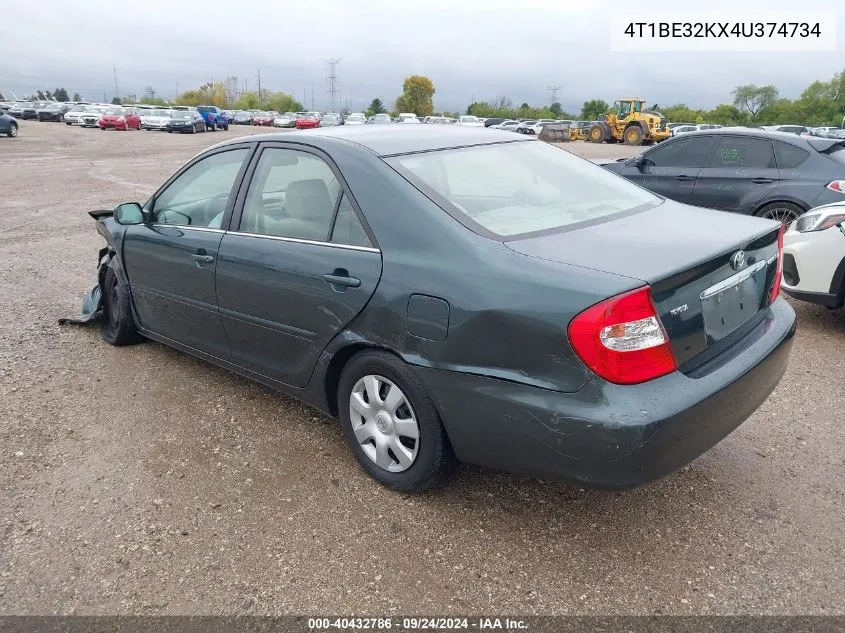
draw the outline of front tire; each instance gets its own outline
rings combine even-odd
[[[624,131],[624,144],[628,145],[637,146],[642,145],[644,138],[642,129],[637,125],[632,125]]]
[[[143,337],[137,332],[132,315],[129,289],[122,284],[110,264],[106,271],[103,287],[103,320],[101,328],[101,335],[106,342],[115,346],[121,346],[133,344],[141,341]]]
[[[359,464],[378,482],[397,491],[408,493],[420,493],[435,487],[443,482],[455,469],[456,460],[444,428],[432,400],[409,366],[393,355],[382,351],[365,351],[354,356],[345,367],[340,379],[338,390],[338,407],[342,431]]]
[[[10,124],[10,125],[6,133],[8,137],[12,138],[17,137],[18,131],[18,126],[15,124]]]

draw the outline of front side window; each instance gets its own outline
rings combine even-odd
[[[440,197],[445,208],[456,211],[456,218],[468,220],[500,238],[564,227],[658,204],[661,200],[653,194],[602,168],[546,143],[536,141],[504,143],[397,156],[386,160],[413,183],[424,189],[428,188]]]
[[[248,152],[247,148],[242,148],[216,153],[195,163],[179,176],[155,199],[152,211],[155,223],[173,225],[219,228],[227,201],[239,172]]]
[[[245,202],[239,231],[250,233],[315,241],[328,241],[335,208],[341,189],[340,183],[327,163],[313,154],[296,150],[277,148],[268,148],[263,151],[253,176]]]
[[[658,167],[701,168],[706,160],[708,151],[712,141],[712,136],[702,135],[681,136],[657,147],[644,155],[651,166]]]

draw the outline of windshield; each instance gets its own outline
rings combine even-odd
[[[478,117],[474,116],[460,116],[460,121],[465,123],[468,122],[477,122],[479,121]]]
[[[427,187],[443,198],[443,203],[457,211],[456,216],[470,220],[493,234],[504,237],[559,228],[659,203],[660,199],[653,194],[600,167],[546,143],[537,141],[505,143],[398,156],[388,161],[417,186]]]
[[[122,116],[126,113],[125,112],[122,108],[109,108],[103,113],[107,115]]]
[[[183,111],[174,111],[172,115],[172,118],[177,119],[189,119],[193,116],[191,112]]]
[[[387,114],[376,114],[374,118],[374,120],[381,121],[390,121],[390,116]]]
[[[350,115],[347,117],[347,121],[363,121],[364,119],[363,115],[358,115],[352,114],[354,115]]]

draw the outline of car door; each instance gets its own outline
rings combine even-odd
[[[218,312],[214,277],[219,246],[224,232],[221,227],[223,214],[231,211],[251,146],[243,145],[223,148],[192,161],[158,192],[145,206],[149,221],[128,228],[123,241],[123,259],[132,292],[134,306],[139,325],[144,329],[220,358],[229,357],[229,348]]]
[[[331,339],[363,309],[379,282],[382,267],[381,254],[351,194],[342,183],[339,173],[323,154],[279,144],[265,144],[248,177],[250,186],[242,187],[230,229],[222,238],[217,267],[217,293],[222,321],[231,346],[233,360],[245,368],[291,386],[302,387],[308,383],[319,356]]]
[[[692,199],[693,205],[741,213],[752,213],[777,187],[781,176],[776,165],[771,139],[745,135],[716,135],[705,165],[701,170],[696,181]]]
[[[683,203],[691,203],[696,180],[704,164],[713,140],[713,136],[697,134],[685,134],[670,139],[647,151],[642,155],[643,161],[640,165],[636,165],[633,159],[629,160],[623,168],[621,174],[630,180],[658,194]]]

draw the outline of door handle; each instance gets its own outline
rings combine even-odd
[[[214,257],[209,255],[199,254],[193,254],[192,257],[198,264],[205,263],[214,263]]]
[[[333,274],[327,274],[323,275],[323,280],[332,285],[356,288],[361,286],[361,280],[358,278],[349,276],[347,271],[343,270],[335,270]]]
[[[755,178],[751,179],[751,182],[755,184],[765,184],[772,183],[774,179],[764,178],[760,177],[762,178]]]
[[[689,182],[694,180],[694,178],[690,176],[684,175],[683,175],[676,176],[675,180],[682,182]]]

